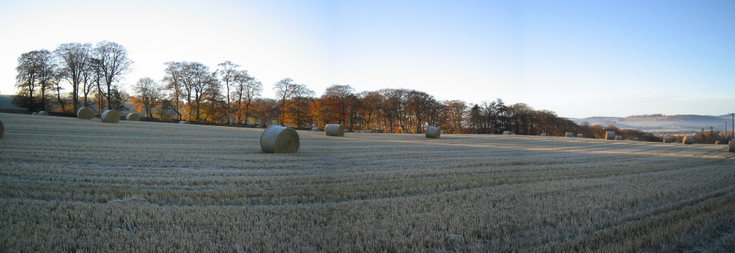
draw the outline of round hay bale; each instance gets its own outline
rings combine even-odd
[[[126,120],[131,121],[138,121],[140,118],[138,114],[136,113],[129,113],[128,115],[127,113]]]
[[[179,120],[179,124],[188,124],[187,121],[182,121],[184,120],[180,121]]]
[[[261,135],[260,143],[262,151],[266,153],[295,153],[299,150],[300,142],[298,134],[293,128],[286,127],[273,125],[268,127]]]
[[[578,133],[576,137],[582,138],[583,136],[583,134],[579,133],[579,135]]]
[[[608,140],[612,140],[616,138],[615,136],[616,136],[614,131],[606,131],[605,135],[605,139]]]
[[[615,138],[615,140],[621,140],[624,138],[622,136],[618,135],[616,135]]]
[[[344,126],[341,124],[329,124],[325,126],[325,134],[328,136],[344,136]]]
[[[691,136],[684,136],[682,140],[682,143],[685,144],[694,144],[695,142],[694,138]]]
[[[506,130],[505,132],[504,130],[502,134],[505,135],[511,135],[514,133],[511,131]]]
[[[40,111],[39,113],[38,111],[38,115],[43,116],[49,116],[48,112],[44,111]]]
[[[729,145],[729,151],[731,152],[735,152],[735,138],[734,138],[730,140]]]
[[[1,120],[0,121],[0,139],[2,139],[4,134],[4,126]]]
[[[438,127],[433,126],[429,126],[426,131],[426,138],[440,138],[441,133],[441,129]]]
[[[37,112],[33,112],[32,115],[37,115]]]
[[[545,133],[541,133],[540,136],[547,136],[547,134]]]
[[[102,122],[109,123],[118,123],[120,120],[119,112],[115,110],[107,110],[105,111],[104,111],[101,117]]]
[[[565,137],[574,137],[574,133],[572,132],[566,132],[565,135]]]
[[[671,143],[671,138],[670,136],[666,136],[664,137],[663,138],[663,142],[666,143]]]
[[[87,107],[81,107],[77,112],[77,118],[79,119],[83,119],[88,120],[94,118],[96,113],[91,109]]]
[[[311,128],[311,131],[322,131],[324,130],[318,127],[319,126],[315,126]]]

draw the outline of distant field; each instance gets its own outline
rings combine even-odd
[[[339,252],[374,251],[599,251],[606,252],[655,251],[732,251],[735,247],[735,156],[722,145],[688,145],[555,137],[481,135],[443,135],[441,139],[427,139],[417,134],[346,134],[345,138],[323,136],[320,132],[299,131],[302,149],[297,154],[263,154],[259,146],[260,129],[124,121],[114,124],[65,118],[0,113],[6,131],[0,146],[0,251],[245,251],[322,251]]]

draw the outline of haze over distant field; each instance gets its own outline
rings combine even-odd
[[[273,97],[272,84],[288,76],[321,94],[331,84],[349,84],[358,91],[392,88],[406,88],[424,91],[441,99],[459,99],[474,103],[501,98],[508,103],[524,102],[536,108],[552,110],[565,117],[620,116],[654,113],[720,115],[735,109],[735,1],[351,1],[46,1],[11,1],[0,1],[0,94],[14,94],[17,59],[22,53],[39,49],[54,50],[60,43],[114,41],[126,47],[134,64],[131,71],[121,83],[128,91],[134,82],[145,75],[160,81],[166,61],[199,61],[214,69],[217,63],[227,60],[240,64],[265,85],[264,96]]]

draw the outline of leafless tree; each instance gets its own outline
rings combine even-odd
[[[134,87],[137,96],[144,109],[146,117],[150,119],[153,117],[153,108],[158,102],[161,98],[161,94],[159,85],[152,79],[147,77],[139,79],[139,80]]]
[[[55,54],[60,58],[60,67],[62,70],[63,76],[68,80],[72,87],[72,100],[74,113],[78,110],[79,100],[79,90],[82,89],[84,93],[85,97],[84,105],[86,106],[86,98],[87,92],[85,82],[87,81],[86,77],[90,62],[91,44],[71,43],[66,43],[61,45],[55,50]]]
[[[95,56],[98,60],[98,66],[97,66],[102,74],[103,80],[107,90],[106,96],[107,100],[107,107],[112,109],[112,101],[110,98],[112,91],[113,83],[119,79],[121,75],[125,73],[133,62],[127,57],[127,50],[121,45],[114,42],[102,41],[97,44],[94,50]]]
[[[177,115],[179,120],[182,120],[182,115],[179,110],[180,100],[182,96],[183,90],[182,92],[181,73],[183,68],[183,64],[179,62],[167,62],[166,64],[165,75],[163,80],[166,84],[164,88],[170,92],[168,96],[174,100],[172,107]]]
[[[256,97],[261,95],[263,88],[261,83],[251,76],[250,76],[246,70],[242,70],[235,73],[234,84],[233,96],[237,99],[237,107],[236,120],[238,123],[241,121],[243,114],[247,125],[247,121],[250,115],[250,108],[252,104]],[[244,108],[242,107],[244,102]]]
[[[213,83],[211,79],[213,77],[213,73],[209,72],[209,68],[204,64],[197,62],[182,62],[181,80],[187,96],[187,103],[189,110],[189,117],[190,119],[193,115],[197,121],[200,119],[200,110],[202,98],[207,87],[209,85]]]
[[[280,109],[279,120],[282,125],[284,121],[284,115],[286,108],[286,101],[289,99],[299,97],[304,97],[315,94],[314,92],[306,87],[306,85],[302,84],[297,84],[290,78],[286,78],[274,84],[274,89],[276,92],[276,96],[280,99],[279,104]]]
[[[33,94],[36,89],[37,85],[40,85],[39,80],[44,76],[48,76],[46,69],[50,63],[52,55],[48,50],[35,50],[22,54],[18,59],[17,74],[16,78],[17,82],[16,86],[20,88],[22,93],[27,93],[28,95],[26,107],[32,110],[35,110],[35,105],[33,101]],[[42,89],[42,92],[45,96],[45,89]]]
[[[226,97],[226,113],[227,123],[229,126],[231,117],[230,115],[231,111],[230,106],[231,102],[230,97],[230,90],[235,81],[235,79],[239,65],[233,63],[229,61],[226,61],[217,65],[220,67],[217,71],[219,75],[220,79],[224,84],[226,91],[225,95]]]

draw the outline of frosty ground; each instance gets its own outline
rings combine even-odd
[[[369,134],[347,133],[345,137],[329,137],[320,132],[300,131],[302,149],[296,154],[262,154],[259,145],[260,129],[129,121],[113,124],[70,118],[0,113],[6,132],[0,143],[0,245],[4,251],[90,250],[171,251],[355,251],[625,251],[729,251],[735,247],[735,156],[722,145],[688,145],[557,137],[478,135],[444,135],[438,140],[412,134]]]

